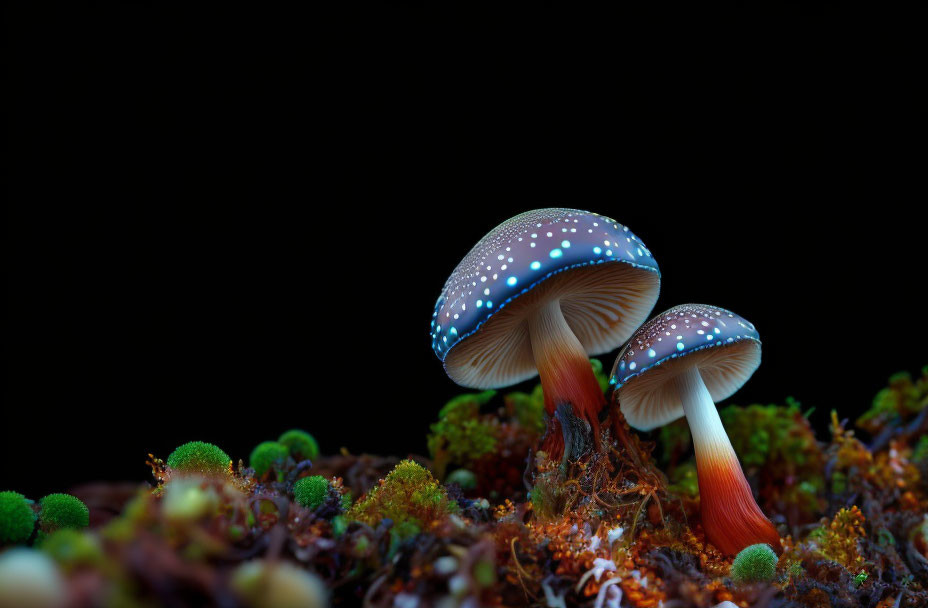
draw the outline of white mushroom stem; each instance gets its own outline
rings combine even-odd
[[[598,415],[605,403],[602,391],[594,375],[585,349],[567,323],[558,300],[552,298],[543,303],[527,320],[533,355],[543,388],[547,414],[553,415],[557,406],[563,403],[570,403],[576,416],[589,422],[594,433],[594,442],[598,442]]]
[[[765,543],[780,551],[779,534],[757,505],[722,423],[715,404],[697,367],[691,366],[673,379],[690,427],[696,456],[700,496],[700,509],[703,526],[708,540],[724,553],[731,555],[752,544]]]
[[[737,459],[710,393],[697,367],[691,366],[673,379],[682,402],[685,415],[691,430],[697,461],[733,461],[737,463]]]

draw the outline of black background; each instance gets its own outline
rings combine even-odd
[[[450,6],[346,5],[342,14],[237,12],[231,8],[192,12],[161,5],[96,4],[30,12],[14,6],[8,15],[10,94],[8,158],[7,297],[0,486],[36,496],[93,479],[146,479],[146,453],[163,456],[190,439],[214,441],[236,458],[291,426],[315,433],[324,452],[423,453],[428,426],[443,403],[461,390],[448,380],[428,344],[431,308],[453,267],[487,230],[518,212],[539,206],[571,206],[604,213],[631,227],[653,251],[664,275],[658,311],[685,301],[727,306],[756,323],[764,342],[764,364],[732,402],[781,402],[788,394],[817,409],[812,418],[822,434],[831,408],[853,418],[893,372],[928,364],[924,350],[925,225],[917,213],[924,204],[924,104],[916,97],[916,15],[771,11],[761,14],[567,15],[546,6],[511,14]]]

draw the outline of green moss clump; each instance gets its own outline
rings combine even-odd
[[[864,528],[865,516],[855,504],[850,508],[841,508],[830,521],[824,520],[822,525],[811,532],[806,539],[814,542],[815,551],[825,558],[840,564],[850,572],[859,571],[868,564],[859,551],[859,540],[867,535]]]
[[[912,460],[917,463],[928,461],[928,434],[920,438],[913,452]]]
[[[317,475],[299,479],[294,485],[293,490],[294,497],[297,503],[304,507],[311,509],[315,509],[323,503],[328,495],[329,491],[329,485],[327,480],[321,476]]]
[[[444,488],[438,483],[429,471],[411,460],[405,460],[400,463],[376,486],[364,497],[351,507],[347,514],[347,519],[375,526],[385,518],[391,519],[401,538],[407,538],[443,519],[449,514],[459,511],[457,504],[448,498]]]
[[[890,378],[888,386],[877,393],[870,409],[857,419],[856,425],[872,434],[878,433],[889,423],[900,420],[904,421],[913,417],[928,406],[928,365],[921,369],[922,376],[915,382],[907,371],[895,374]]]
[[[255,471],[258,476],[262,476],[272,469],[277,470],[278,472],[282,470],[289,456],[289,451],[287,447],[280,442],[266,441],[257,445],[251,453],[249,460],[250,465]]]
[[[36,518],[28,500],[20,493],[9,491],[2,491],[0,495],[0,544],[11,544],[24,542],[29,539],[33,531]]]
[[[50,534],[43,539],[39,546],[40,550],[47,554],[65,569],[69,569],[85,565],[92,565],[101,563],[104,558],[102,547],[96,537],[86,532],[73,529],[64,528]]]
[[[544,409],[544,399],[542,387],[539,383],[531,393],[513,392],[506,395],[504,399],[507,410],[511,411],[513,416],[521,427],[540,433],[545,430]]]
[[[428,447],[440,478],[448,464],[468,465],[482,456],[491,453],[496,449],[497,441],[496,434],[499,426],[479,414],[480,407],[495,395],[495,391],[486,391],[482,393],[460,395],[449,401],[439,412],[439,420],[430,426],[431,432],[428,437]]]
[[[319,450],[318,445],[314,437],[305,431],[297,429],[293,429],[283,433],[279,438],[278,442],[286,446],[293,457],[298,461],[309,459],[310,460],[316,460],[319,456]]]
[[[792,398],[787,398],[785,406],[770,405],[730,406],[723,408],[719,413],[735,450],[744,465],[749,466],[762,466],[771,461],[776,460],[800,466],[804,465],[810,454],[819,451],[815,438],[800,409],[800,404]]]
[[[825,482],[822,473],[825,467],[825,455],[808,420],[809,412],[803,413],[798,402],[788,397],[785,406],[771,405],[729,406],[720,410],[720,416],[736,453],[741,461],[749,480],[764,479],[763,483],[757,483],[762,509],[786,514],[791,525],[809,523],[817,519],[825,505],[824,498]]]
[[[49,533],[61,529],[79,529],[89,526],[89,510],[85,503],[72,495],[60,493],[54,493],[46,496],[40,500],[40,509],[39,524],[44,533]]]
[[[698,480],[698,475],[696,466],[692,461],[688,461],[672,469],[670,476],[670,484],[667,489],[676,494],[694,498],[699,495]]]
[[[568,506],[569,497],[572,491],[571,486],[564,484],[558,469],[550,469],[539,473],[536,477],[534,485],[530,493],[529,500],[531,501],[533,517],[541,521],[549,521],[558,518],[563,515]],[[536,462],[540,461],[536,455]]]
[[[692,443],[691,436],[688,424],[685,419],[680,419],[660,427],[659,434],[659,442],[662,447],[662,462],[668,465],[672,469],[688,452]]]
[[[185,473],[197,473],[205,475],[218,475],[228,473],[231,459],[225,452],[215,445],[207,442],[191,441],[178,447],[171,453],[167,460],[167,464],[171,469]]]
[[[771,547],[765,544],[756,544],[747,547],[738,553],[732,565],[730,574],[733,580],[739,583],[765,582],[772,580],[775,576],[778,559],[776,554]]]
[[[605,372],[604,372],[602,363],[597,359],[590,359],[590,361],[593,371],[594,376],[599,384],[601,391],[605,393],[609,386],[609,375]]]

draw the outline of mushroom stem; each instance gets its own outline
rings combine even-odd
[[[696,456],[702,523],[707,539],[726,555],[734,555],[750,544],[768,543],[778,554],[782,551],[779,535],[773,525],[764,515],[758,506],[720,419],[717,409],[698,369],[693,365],[674,379],[692,435]]]
[[[599,447],[599,413],[605,404],[604,395],[593,373],[591,364],[584,348],[567,323],[557,299],[550,299],[528,318],[528,329],[534,358],[544,392],[545,408],[552,422],[558,405],[569,402],[576,417],[589,423],[593,438],[594,446]],[[560,458],[564,439],[558,431],[559,425],[549,422],[549,430],[542,447],[552,458]]]

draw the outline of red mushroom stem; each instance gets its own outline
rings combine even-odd
[[[528,320],[528,329],[534,358],[544,392],[545,409],[549,417],[549,428],[541,447],[551,458],[560,459],[564,449],[564,439],[559,424],[554,417],[557,406],[563,403],[569,403],[577,417],[589,423],[595,448],[599,446],[599,413],[606,403],[603,392],[593,373],[591,364],[584,348],[567,323],[557,299],[547,300]]]
[[[675,382],[692,435],[696,457],[702,523],[707,539],[722,552],[733,556],[749,545],[763,543],[770,545],[778,554],[782,551],[779,534],[758,506],[720,419],[717,409],[698,369],[691,367],[675,378]]]

